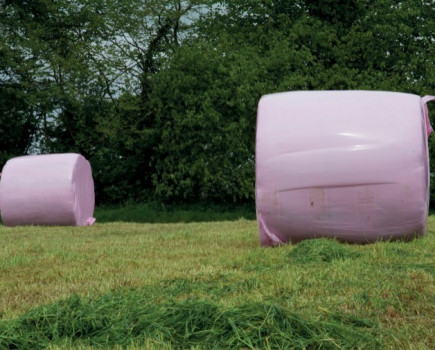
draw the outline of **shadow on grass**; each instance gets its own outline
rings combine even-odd
[[[155,202],[149,202],[149,203],[111,207],[96,207],[94,215],[99,223],[116,222],[153,223],[181,223],[198,222],[221,221],[234,221],[243,218],[254,221],[256,217],[254,204],[228,206],[205,203],[201,203],[177,205],[165,205]]]

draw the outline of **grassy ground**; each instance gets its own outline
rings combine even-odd
[[[152,223],[100,222],[112,220],[108,216],[91,227],[23,227],[9,228],[0,226],[0,307],[0,348],[24,347],[79,348],[105,346],[109,347],[190,348],[347,348],[435,349],[435,307],[435,216],[430,217],[427,237],[408,242],[379,243],[368,245],[348,245],[329,240],[315,240],[274,248],[259,248],[256,221],[246,220],[180,223]],[[168,217],[153,222],[175,221]]]
[[[121,222],[148,223],[181,223],[199,222],[222,221],[232,221],[244,218],[250,220],[255,220],[255,207],[252,205],[225,206],[200,203],[190,204],[165,205],[157,202],[150,202],[142,204],[128,205],[122,207],[110,207],[96,208],[95,215],[100,223],[123,221]]]

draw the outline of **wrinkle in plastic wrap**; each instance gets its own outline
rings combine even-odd
[[[12,158],[4,166],[0,183],[0,210],[3,222],[6,226],[27,225],[68,225],[81,226],[92,225],[95,221],[93,214],[95,202],[94,186],[91,167],[88,161],[81,155],[72,153],[62,154],[34,155]]]
[[[366,91],[312,91],[282,93],[263,96],[258,107],[256,145],[256,206],[260,240],[261,245],[275,245],[290,242],[295,243],[307,238],[328,237],[350,242],[364,242],[421,236],[426,232],[429,197],[429,167],[427,138],[433,130],[430,125],[426,103],[434,98],[430,96],[423,98],[412,94]]]

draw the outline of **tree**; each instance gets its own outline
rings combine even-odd
[[[3,81],[0,82],[0,167],[4,165],[7,160],[11,157],[26,154],[29,150],[36,134],[36,121],[31,107],[25,97],[25,93],[19,84],[6,81],[3,76]],[[4,69],[0,69],[0,74],[4,74]]]
[[[170,62],[169,66],[153,79],[150,102],[157,119],[157,128],[161,133],[158,144],[154,148],[153,163],[156,169],[153,179],[157,194],[165,200],[189,200],[236,201],[252,199],[254,161],[252,137],[255,127],[255,109],[262,85],[261,81],[255,84],[254,80],[262,69],[254,59],[249,66],[245,64],[247,56],[255,56],[256,52],[233,53],[223,47],[210,47],[207,42],[197,42],[193,45],[180,48]]]
[[[153,186],[152,177],[155,172],[155,164],[151,161],[163,131],[158,124],[158,120],[149,97],[153,94],[151,81],[161,73],[162,62],[176,51],[190,35],[201,12],[207,1],[191,0],[187,1],[175,0],[162,2],[156,1],[131,0],[122,2],[122,10],[113,5],[107,12],[110,24],[105,28],[104,41],[110,45],[110,49],[104,51],[98,46],[89,49],[90,54],[106,85],[117,92],[109,94],[114,113],[99,121],[98,131],[102,129],[105,153],[97,163],[103,164],[102,158],[111,162],[111,170],[106,165],[103,177],[106,190],[103,198],[112,201],[122,201],[128,196],[133,199],[140,200],[150,196]]]
[[[300,47],[294,40],[295,36],[288,36],[288,28],[281,31],[268,27],[267,19],[262,20],[263,6],[257,14],[251,12],[249,21],[244,16],[245,7],[232,5],[228,22],[221,21],[227,11],[212,13],[201,22],[202,35],[184,43],[167,61],[158,75],[152,80],[151,99],[153,113],[157,116],[157,129],[162,131],[158,144],[154,149],[155,174],[153,180],[157,192],[164,200],[208,200],[229,202],[252,201],[254,197],[254,164],[256,109],[259,98],[264,94],[283,90],[308,88],[315,83],[310,77],[310,70],[317,64],[309,49]],[[240,11],[241,21],[236,17],[235,9]],[[235,22],[238,26],[239,32],[234,31]],[[257,21],[264,24],[260,27],[256,25]],[[305,31],[305,26],[297,30]]]
[[[74,2],[66,0],[0,0],[0,127],[2,147],[2,161],[13,155],[27,153],[32,147],[43,152],[80,152],[90,160],[93,167],[98,202],[112,203],[156,197],[169,201],[175,200],[252,201],[254,197],[254,163],[256,106],[261,95],[282,91],[336,89],[362,89],[413,92],[420,95],[433,94],[435,83],[434,7],[431,2],[420,0],[401,1],[373,0],[299,0],[290,2],[281,0],[79,0]]]
[[[26,154],[35,140],[37,135],[37,122],[36,113],[37,105],[32,97],[35,93],[35,83],[33,76],[37,63],[32,58],[27,56],[21,49],[22,40],[17,33],[13,31],[13,27],[6,10],[6,4],[2,1],[0,4],[0,35],[2,39],[0,42],[0,167],[10,158],[14,156]]]

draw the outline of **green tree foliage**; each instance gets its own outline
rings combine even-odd
[[[257,52],[249,50],[233,53],[230,47],[215,46],[203,41],[196,41],[194,45],[180,48],[167,67],[153,80],[150,101],[157,123],[157,129],[161,131],[158,144],[154,149],[153,161],[156,171],[153,177],[154,184],[158,195],[165,199],[232,201],[252,198],[254,161],[254,146],[252,138],[255,128],[255,113],[256,103],[263,89],[263,81],[256,79],[265,71],[257,59]]]
[[[388,90],[416,93],[420,95],[433,94],[435,89],[435,7],[431,1],[344,0],[123,0],[51,0],[21,1],[0,0],[0,104],[1,162],[14,155],[26,153],[32,148],[45,152],[80,152],[90,160],[93,167],[98,203],[111,203],[155,197],[169,201],[201,200],[231,202],[252,201],[254,196],[254,167],[256,107],[263,94],[292,90],[353,89]]]
[[[4,164],[11,157],[24,154],[29,151],[36,129],[36,122],[33,116],[32,111],[23,95],[23,91],[16,84],[10,83],[11,84],[0,83],[0,164]]]
[[[97,50],[93,55],[105,84],[116,91],[109,94],[112,107],[112,113],[103,117],[99,120],[97,129],[102,132],[100,147],[94,162],[97,166],[102,191],[99,197],[103,202],[121,202],[127,199],[142,200],[153,196],[154,188],[152,178],[155,173],[155,165],[152,160],[162,132],[158,123],[158,118],[153,109],[150,95],[154,95],[151,81],[163,72],[162,67],[164,60],[173,55],[183,41],[192,36],[195,23],[207,1],[201,0],[179,1],[181,0],[157,1],[130,0],[121,3],[116,2],[108,12],[111,23],[105,31],[104,42],[110,47],[104,50],[104,56]]]
[[[306,0],[304,2],[309,14],[319,19],[330,23],[334,26],[343,30],[352,26],[356,20],[362,18],[363,14],[365,13],[366,7],[371,1],[352,0]]]
[[[37,60],[26,50],[27,39],[20,33],[19,27],[20,19],[13,19],[7,7],[8,2],[0,1],[0,36],[3,40],[0,40],[0,167],[11,157],[26,154],[36,140],[38,130],[37,126],[38,122],[37,116],[41,104],[35,99],[38,83],[34,78],[35,71],[39,68]]]
[[[77,107],[93,93],[95,77],[87,65],[85,48],[80,37],[86,35],[90,12],[84,7],[68,1],[57,1],[40,0],[36,1],[4,1],[1,5],[2,31],[6,40],[3,42],[4,50],[15,53],[4,62],[5,70],[10,71],[16,66],[19,74],[14,83],[23,91],[22,97],[31,109],[31,113],[40,126],[38,130],[40,138],[39,148],[51,150],[61,148],[63,144],[68,143],[68,137],[73,140],[76,135],[70,125],[79,120]],[[55,131],[60,128],[66,128],[69,132],[62,134]],[[3,82],[7,75],[1,75]],[[87,40],[93,40],[91,35]]]

